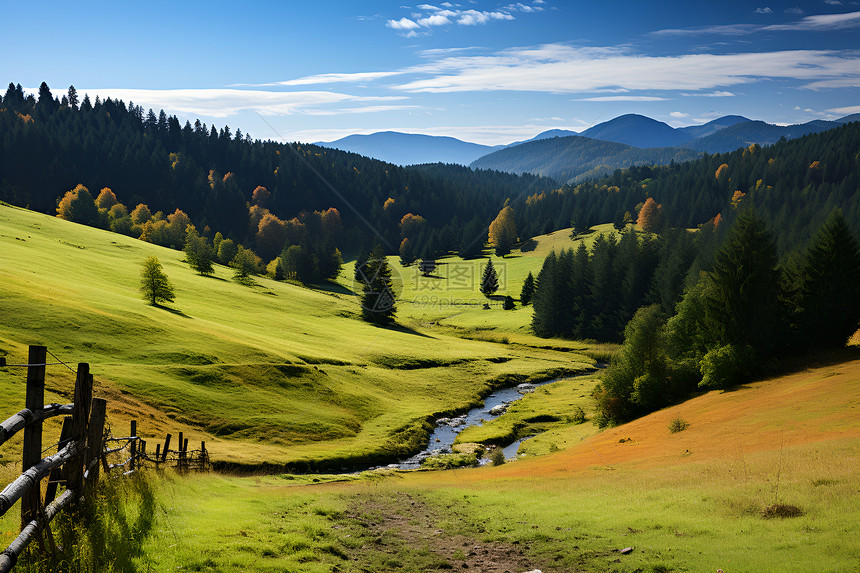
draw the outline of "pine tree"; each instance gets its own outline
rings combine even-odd
[[[158,306],[162,302],[174,302],[174,292],[173,287],[169,280],[156,256],[151,256],[145,260],[141,273],[140,291],[144,299],[154,306]]]
[[[499,289],[498,277],[497,273],[492,263],[492,260],[489,260],[483,271],[480,289],[483,294],[488,297],[495,293]]]
[[[535,290],[535,281],[531,271],[530,271],[524,281],[521,292],[520,297],[520,301],[522,305],[526,305],[530,304]]]
[[[360,276],[363,284],[362,307],[362,317],[365,321],[378,325],[385,326],[394,322],[396,311],[396,297],[391,276],[391,271],[381,246],[377,245],[371,252],[362,266],[356,269],[356,274]]]
[[[799,303],[801,318],[802,338],[813,346],[836,347],[844,345],[847,338],[857,330],[860,319],[860,247],[840,212],[834,211],[818,231],[801,264],[799,292]]]
[[[722,339],[723,344],[735,345],[740,350],[748,347],[764,355],[769,355],[775,346],[780,328],[780,310],[779,306],[780,276],[777,267],[777,253],[773,238],[764,221],[754,211],[748,210],[740,215],[724,244],[716,254],[713,271],[707,274],[713,287],[707,299],[707,323]]]

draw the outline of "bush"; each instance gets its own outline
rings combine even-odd
[[[688,422],[679,417],[675,417],[669,424],[669,429],[670,433],[677,433],[686,430],[689,426]]]
[[[574,424],[579,424],[583,423],[587,420],[585,413],[580,406],[575,406],[569,418],[570,422]]]
[[[709,389],[725,389],[736,385],[745,381],[748,376],[753,359],[751,350],[747,348],[742,350],[733,345],[729,344],[708,351],[702,359],[699,365],[703,377],[698,387]]]
[[[498,466],[502,465],[506,462],[504,453],[502,448],[498,448],[494,449],[490,456],[490,460],[493,466]]]

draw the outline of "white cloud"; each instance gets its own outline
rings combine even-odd
[[[763,26],[759,25],[745,24],[719,25],[680,29],[666,29],[653,32],[649,35],[673,35],[677,36],[709,34],[733,36],[749,35],[762,31],[825,31],[847,29],[860,26],[860,12],[848,12],[850,13],[815,15],[805,17],[800,20],[785,24],[778,24]]]
[[[848,29],[860,26],[860,11],[847,13],[816,15],[806,17],[794,23],[766,26],[762,29],[766,31],[824,31]]]
[[[514,3],[492,11],[472,9],[457,9],[457,5],[446,2],[439,6],[428,4],[420,4],[415,7],[417,11],[411,13],[412,18],[390,19],[385,25],[408,37],[418,36],[421,29],[427,34],[431,28],[441,26],[452,25],[473,26],[486,24],[492,21],[506,21],[515,20],[513,12],[533,13],[543,11],[545,8],[519,3]]]
[[[825,3],[829,5],[836,6],[840,6],[844,4],[839,0],[824,0]]]
[[[860,87],[860,76],[856,75],[852,77],[836,78],[812,82],[801,87],[814,90],[841,88],[855,88]]]
[[[305,91],[293,92],[231,89],[170,89],[166,90],[110,88],[90,88],[77,90],[82,94],[87,93],[93,101],[95,97],[120,99],[127,103],[131,101],[144,108],[169,110],[170,114],[196,115],[223,118],[247,111],[253,111],[265,115],[316,115],[330,111],[325,107],[335,104],[359,104],[349,109],[348,113],[361,113],[360,109],[375,111],[388,111],[389,106],[364,106],[360,104],[399,101],[407,98],[399,96],[360,97],[347,94],[324,91]],[[339,113],[347,113],[342,108]]]
[[[425,18],[422,18],[417,21],[418,24],[425,27],[434,26],[438,26],[451,24],[451,20],[450,20],[445,16],[440,14],[436,14]]]
[[[754,13],[759,14],[773,14],[773,10],[772,9],[768,7],[763,7],[765,8],[757,8],[754,12]]]
[[[398,75],[402,72],[392,71],[394,72],[368,72],[346,73],[332,73],[307,76],[290,80],[266,84],[257,84],[257,86],[269,86],[280,85],[284,86],[315,85],[329,83],[350,83],[370,81],[392,76]]]
[[[642,96],[625,95],[621,96],[603,96],[577,99],[576,101],[603,102],[620,102],[624,101],[631,102],[641,102],[664,101],[668,101],[669,98],[650,96]]]
[[[674,118],[679,119],[685,118],[689,116],[689,114],[677,111],[673,112],[672,111],[669,115]]]
[[[734,97],[735,95],[734,93],[727,91],[714,91],[716,92],[704,93],[682,93],[679,95],[686,96],[711,97]]]
[[[812,81],[829,81],[860,77],[860,54],[845,52],[806,50],[726,54],[695,54],[676,56],[648,56],[632,53],[616,48],[577,48],[559,44],[551,44],[530,48],[517,48],[490,55],[450,57],[402,70],[419,75],[417,79],[395,86],[402,91],[442,93],[450,92],[507,90],[531,92],[566,93],[589,92],[606,89],[693,91],[710,90],[759,81],[764,78],[784,78]],[[730,92],[717,92],[714,96],[728,96]]]
[[[798,15],[802,15],[804,14],[804,10],[798,7],[790,7],[785,10],[786,15],[787,14]]]
[[[860,113],[860,105],[855,105],[853,106],[841,107],[828,109],[827,111],[838,114],[844,115],[848,115]]]
[[[393,29],[406,31],[409,30],[414,30],[421,27],[420,25],[414,21],[408,18],[404,17],[399,20],[395,20],[391,19],[387,21],[386,26]]]

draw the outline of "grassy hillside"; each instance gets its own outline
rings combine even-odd
[[[96,394],[110,397],[110,420],[119,425],[136,416],[141,436],[163,439],[165,432],[185,431],[193,442],[205,438],[216,460],[246,463],[290,463],[299,468],[322,461],[334,467],[353,462],[384,461],[415,446],[430,415],[466,407],[492,387],[513,376],[538,378],[588,367],[593,359],[574,352],[537,348],[547,344],[525,332],[531,316],[529,308],[506,313],[496,308],[484,312],[477,282],[457,291],[448,280],[445,295],[469,298],[466,306],[415,302],[416,298],[438,294],[438,285],[407,285],[400,303],[400,328],[380,329],[361,322],[357,298],[348,287],[352,269],[345,270],[344,287],[315,290],[259,278],[251,288],[231,281],[231,269],[218,266],[214,277],[198,277],[183,261],[183,253],[20,209],[0,205],[0,250],[4,274],[1,290],[0,350],[10,363],[25,363],[27,344],[44,344],[66,363],[89,362],[97,380]],[[138,285],[141,261],[155,253],[176,287],[176,303],[168,308],[149,307],[139,298]],[[0,418],[16,412],[23,402],[22,369],[0,369]],[[516,294],[527,271],[539,269],[541,258],[529,253],[504,259],[510,275],[507,289]],[[48,388],[61,400],[69,400],[74,374],[60,366],[49,368]],[[582,344],[566,343],[561,350],[585,350]],[[498,344],[507,335],[520,344]]]
[[[748,385],[731,392],[714,392],[583,440],[576,438],[554,455],[520,460],[500,467],[368,477],[309,487],[294,487],[327,478],[280,476],[239,478],[211,475],[159,482],[159,520],[139,562],[155,569],[287,571],[422,571],[442,569],[576,571],[615,572],[716,571],[844,572],[856,570],[859,558],[854,540],[860,532],[858,481],[860,430],[856,409],[860,395],[860,360],[854,359]],[[796,507],[799,517],[774,517],[767,511],[777,505]],[[669,433],[669,421],[680,416],[690,425],[683,432]],[[632,546],[629,556],[618,551]]]

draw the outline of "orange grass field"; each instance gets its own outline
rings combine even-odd
[[[606,430],[584,440],[579,444],[551,455],[521,460],[494,469],[458,470],[456,481],[510,478],[531,478],[591,471],[596,468],[644,468],[706,461],[721,458],[734,458],[758,451],[775,450],[830,440],[857,440],[860,436],[860,359],[807,370],[789,375],[748,384],[731,391],[713,391],[673,407],[667,408],[624,425]],[[686,430],[673,434],[668,431],[670,421],[679,417],[690,425]]]

